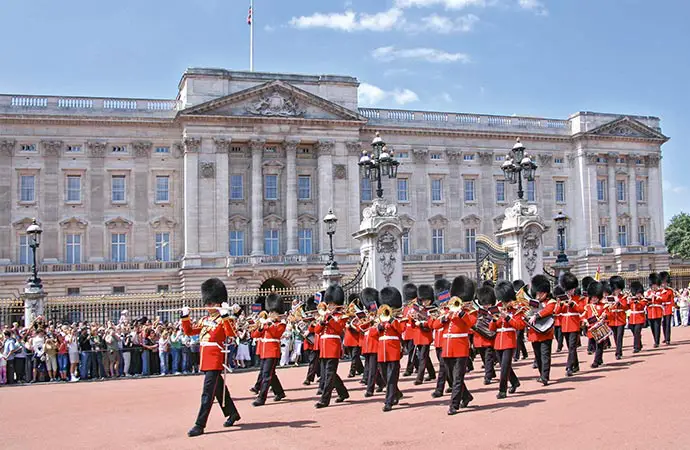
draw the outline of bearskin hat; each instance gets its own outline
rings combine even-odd
[[[328,304],[334,304],[340,306],[344,305],[345,299],[345,295],[343,290],[341,286],[337,284],[328,286],[323,296],[323,301]]]
[[[519,279],[512,281],[513,290],[516,292],[517,292],[525,286],[526,286],[526,284],[523,280]]]
[[[534,299],[538,293],[545,293],[549,294],[551,291],[551,285],[548,279],[544,274],[538,274],[531,278],[530,287],[530,294]]]
[[[612,295],[613,293],[613,289],[608,280],[603,280],[599,282],[602,284],[604,293],[606,295]]]
[[[649,274],[649,285],[659,285],[660,283],[659,276],[660,275],[655,272],[653,272]]]
[[[495,291],[495,295],[497,300],[505,303],[516,300],[516,294],[513,285],[510,281],[505,280],[501,280],[496,284]]]
[[[227,302],[228,298],[227,290],[225,284],[219,278],[210,278],[203,282],[201,286],[201,295],[204,305],[223,304],[221,303]]]
[[[592,281],[587,287],[587,293],[588,297],[593,298],[597,298],[601,299],[604,295],[604,287],[603,283],[596,281]]]
[[[462,301],[467,302],[474,300],[476,290],[476,286],[475,281],[464,275],[460,275],[453,280],[451,287],[450,293],[452,297],[459,297]]]
[[[483,307],[490,307],[496,305],[496,294],[494,288],[487,285],[484,285],[478,289],[477,292],[478,303]]]
[[[432,302],[435,300],[434,291],[432,286],[427,284],[422,284],[417,287],[418,294],[418,298],[421,300],[428,300]]]
[[[487,286],[491,288],[494,288],[495,286],[495,284],[493,280],[485,280],[482,282],[482,286]]]
[[[621,291],[625,289],[625,280],[621,276],[615,275],[611,277],[610,276],[609,283],[610,285],[613,290],[617,289]]]
[[[379,306],[383,305],[387,305],[394,309],[402,307],[402,296],[399,290],[394,287],[389,286],[381,289],[379,296]]]
[[[362,290],[360,294],[360,300],[364,308],[369,311],[374,311],[377,309],[379,300],[379,292],[374,288],[367,287]]]
[[[588,287],[590,283],[595,281],[593,277],[589,276],[584,276],[581,281],[581,285],[583,292],[587,292]]]
[[[659,284],[663,283],[667,283],[667,284],[671,282],[671,277],[669,272],[667,271],[663,271],[659,272]]]
[[[436,298],[442,292],[446,291],[450,291],[451,285],[451,284],[447,279],[443,278],[434,281],[434,291]]]
[[[566,292],[578,288],[579,284],[577,277],[573,273],[569,272],[564,272],[559,279],[559,284]]]
[[[403,286],[403,298],[405,303],[407,303],[417,298],[418,294],[416,285],[412,283],[408,283]]]
[[[553,292],[553,296],[557,298],[558,297],[565,294],[566,293],[564,289],[559,285],[558,285],[554,287]]]
[[[265,309],[269,312],[273,312],[279,314],[283,314],[283,302],[282,298],[279,294],[271,293],[266,296],[265,301]]]
[[[644,292],[644,288],[641,282],[636,280],[635,280],[631,282],[630,287],[631,293],[632,295],[643,294]]]

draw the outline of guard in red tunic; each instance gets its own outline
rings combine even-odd
[[[537,368],[540,374],[537,380],[546,386],[550,379],[550,373],[554,332],[553,327],[544,332],[537,331],[534,327],[538,318],[543,319],[553,316],[556,309],[556,301],[551,296],[551,288],[549,280],[543,275],[539,274],[533,277],[530,284],[530,294],[538,304],[538,311],[533,314],[529,320],[528,339],[531,343],[534,351]]]
[[[402,308],[402,295],[395,287],[384,287],[379,294],[378,324],[371,330],[371,335],[378,338],[378,353],[377,362],[381,369],[382,374],[386,384],[386,397],[383,412],[391,411],[392,406],[396,405],[403,396],[398,387],[398,382],[400,374],[400,362],[402,355],[401,340],[405,322],[392,317],[392,310]]]
[[[433,341],[433,331],[430,325],[430,321],[426,312],[431,306],[434,301],[434,294],[433,287],[427,284],[423,284],[418,287],[418,297],[419,309],[414,320],[411,320],[414,331],[413,333],[414,339],[415,349],[417,356],[417,376],[414,385],[420,385],[424,381],[431,381],[435,379],[436,375],[430,356],[430,346]],[[428,377],[424,379],[424,375],[428,370]]]
[[[382,392],[384,388],[384,381],[378,366],[378,338],[374,330],[376,326],[372,327],[375,318],[379,300],[379,294],[377,290],[373,288],[364,288],[361,292],[360,297],[360,301],[368,313],[367,317],[359,321],[358,327],[363,337],[362,352],[365,359],[364,373],[366,389],[365,393],[365,397],[370,397],[374,395],[375,386],[378,386],[377,392]]]
[[[628,322],[633,334],[633,353],[639,353],[643,347],[642,342],[642,329],[645,323],[645,310],[647,305],[647,301],[644,297],[644,289],[642,283],[638,281],[632,281],[630,287],[632,297],[628,299],[629,312],[630,312]]]
[[[432,397],[437,398],[442,396],[444,392],[447,383],[450,389],[453,383],[451,378],[452,374],[447,370],[442,355],[443,339],[446,327],[434,329],[434,345],[439,365],[436,388],[432,393]],[[450,298],[450,293],[451,283],[445,279],[439,279],[434,282],[434,291],[436,299],[435,305],[439,310],[442,314],[447,307],[445,306]]]
[[[261,379],[260,389],[257,397],[253,403],[253,406],[260,406],[264,405],[268,394],[269,386],[275,394],[274,400],[279,401],[285,398],[285,393],[276,373],[276,368],[279,362],[281,356],[280,339],[286,328],[286,319],[278,317],[283,311],[283,301],[280,295],[271,292],[265,299],[265,307],[269,314],[267,320],[259,326],[258,331],[261,335],[260,347],[261,345],[261,363],[260,367]]]
[[[649,288],[645,294],[645,296],[648,300],[647,307],[647,316],[654,341],[654,348],[659,347],[661,332],[661,325],[663,314],[663,308],[661,294],[659,287],[659,275],[656,273],[649,273]]]
[[[659,278],[660,286],[659,295],[661,302],[663,312],[662,321],[662,325],[664,340],[665,344],[670,345],[671,339],[672,322],[675,302],[675,295],[673,289],[671,289],[669,285],[671,281],[670,273],[666,271],[661,271],[659,274]]]
[[[499,386],[498,399],[503,399],[507,396],[506,391],[513,394],[521,384],[512,368],[513,354],[517,348],[517,331],[526,327],[522,312],[515,307],[514,304],[516,297],[512,282],[504,280],[497,283],[495,289],[496,299],[501,302],[499,316],[494,319],[490,324],[490,329],[496,332],[496,336],[494,341],[494,345],[501,368]],[[508,388],[508,381],[512,385]]]
[[[607,314],[609,326],[613,333],[613,338],[615,345],[615,356],[618,361],[622,358],[623,348],[623,339],[626,322],[626,312],[628,309],[628,300],[622,292],[625,288],[625,280],[621,277],[616,275],[611,277],[609,281],[610,288],[613,290],[611,302]]]
[[[348,391],[337,372],[338,364],[342,354],[342,336],[346,325],[341,313],[336,311],[336,307],[343,306],[345,299],[341,285],[331,285],[326,290],[323,296],[323,302],[328,306],[328,310],[322,309],[323,313],[315,326],[315,332],[320,335],[320,343],[321,375],[323,383],[321,398],[315,405],[316,408],[323,408],[329,406],[333,389],[337,390],[338,396],[335,403],[340,403],[350,397]]]
[[[593,326],[601,321],[606,319],[606,308],[602,301],[604,294],[604,285],[596,280],[588,285],[587,291],[590,302],[585,309],[585,318],[588,322],[590,331],[587,332],[591,335],[591,330]],[[595,341],[596,344],[594,361],[591,366],[592,368],[596,368],[603,364],[603,359],[604,341],[598,342]]]
[[[307,386],[314,382],[315,378],[321,376],[320,369],[320,360],[319,355],[320,351],[319,346],[319,336],[315,331],[316,323],[312,321],[308,326],[304,342],[304,344],[309,351],[307,355],[309,365],[306,377],[303,385]],[[310,313],[316,313],[316,300],[312,297],[305,305],[305,312]],[[318,294],[320,299],[322,294]]]
[[[225,339],[235,337],[234,327],[230,319],[230,307],[227,303],[227,291],[223,282],[217,278],[211,278],[202,283],[201,290],[202,299],[210,314],[198,322],[192,323],[189,316],[190,310],[186,307],[182,308],[182,329],[187,336],[199,335],[200,351],[200,369],[204,374],[204,378],[200,409],[194,426],[188,432],[188,437],[194,437],[203,434],[214,398],[218,400],[226,419],[224,426],[229,427],[239,420],[240,416],[225,384],[222,374],[225,357],[224,348]]]
[[[571,376],[579,371],[579,361],[577,351],[579,335],[581,329],[580,324],[580,316],[584,311],[584,301],[578,296],[574,294],[579,285],[577,277],[569,272],[565,272],[560,276],[559,283],[560,287],[565,291],[564,295],[557,297],[558,304],[556,311],[561,316],[561,326],[568,349],[568,356],[566,364],[566,376]]]
[[[361,349],[359,345],[360,336],[361,334],[357,327],[353,325],[354,317],[346,323],[343,345],[344,344],[346,354],[350,357],[351,361],[348,378],[352,378],[363,373],[363,366],[361,358]],[[358,308],[359,304],[359,295],[352,293],[348,299],[348,305],[355,304]]]
[[[415,335],[417,331],[413,326],[412,320],[404,322],[404,329],[402,335],[402,347],[404,352],[407,356],[407,363],[403,376],[411,376],[413,372],[418,366],[418,356],[416,352],[416,347],[414,343]],[[417,294],[417,286],[412,283],[408,283],[403,286],[403,297],[404,305],[402,316],[406,318],[410,313],[411,309],[415,307],[418,303]]]
[[[484,367],[484,384],[489,385],[496,376],[494,364],[495,357],[493,348],[495,333],[489,330],[489,323],[491,322],[493,314],[497,314],[498,311],[495,305],[496,301],[495,294],[492,287],[492,295],[486,294],[478,296],[477,300],[479,308],[474,310],[470,314],[474,315],[475,319],[473,344],[476,351],[480,356]]]

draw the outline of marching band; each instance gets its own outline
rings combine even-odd
[[[280,338],[289,322],[302,333],[308,367],[304,385],[309,386],[319,376],[317,408],[329,407],[333,391],[337,392],[336,404],[348,400],[351,394],[336,371],[345,348],[351,360],[348,378],[363,375],[360,383],[366,386],[364,398],[385,390],[383,412],[391,411],[404,396],[398,385],[405,348],[413,370],[404,370],[404,377],[417,373],[414,385],[437,380],[431,396],[436,398],[450,392],[448,415],[454,415],[474,401],[464,379],[476,354],[480,355],[484,368],[484,384],[490,385],[497,376],[496,366],[500,367],[497,398],[502,400],[522,386],[511,365],[520,349],[520,335],[525,331],[534,351],[538,382],[546,386],[550,382],[553,340],[557,340],[559,352],[564,340],[568,350],[565,374],[568,378],[580,370],[578,352],[583,332],[589,338],[588,352],[594,353],[591,368],[604,365],[604,350],[612,347],[616,360],[623,357],[623,337],[626,324],[633,334],[633,354],[643,350],[642,328],[649,325],[655,347],[659,347],[662,331],[665,345],[671,342],[671,320],[678,293],[671,289],[669,272],[649,274],[649,289],[645,290],[640,282],[634,280],[627,291],[624,279],[618,275],[602,282],[586,276],[580,283],[575,275],[566,271],[554,288],[544,275],[536,275],[526,284],[520,281],[485,282],[479,287],[467,276],[436,280],[434,286],[406,284],[402,293],[392,286],[380,290],[365,288],[357,295],[349,295],[347,305],[342,287],[336,284],[314,295],[310,302],[293,307],[289,314],[283,314],[284,299],[274,293],[267,295],[262,312],[239,320],[231,316],[225,285],[217,277],[208,280],[201,285],[202,296],[208,315],[194,324],[189,318],[190,308],[182,308],[182,326],[185,334],[201,336],[201,369],[205,374],[198,417],[188,436],[202,435],[215,397],[226,418],[224,426],[231,426],[241,418],[225,384],[224,341],[236,335],[238,329],[248,330],[256,341],[261,364],[256,385],[249,389],[257,395],[253,406],[265,405],[269,388],[273,391],[275,402],[285,398],[285,392],[276,374],[280,353]],[[430,357],[432,343],[436,351],[438,370]]]

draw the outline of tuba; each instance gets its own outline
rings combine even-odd
[[[328,314],[329,310],[328,305],[324,302],[320,302],[317,306],[317,314],[322,317],[324,317]]]
[[[383,305],[381,306],[380,306],[377,312],[379,322],[383,322],[382,323],[391,321],[393,317],[393,312],[392,308],[388,305]]]

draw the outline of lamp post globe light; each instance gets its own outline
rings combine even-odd
[[[518,184],[518,199],[523,201],[524,193],[522,179],[524,171],[524,176],[527,181],[534,181],[536,170],[538,167],[531,157],[525,154],[525,148],[521,143],[519,137],[511,150],[506,160],[502,165],[501,168],[507,181],[511,184]]]
[[[557,233],[557,240],[559,253],[556,260],[556,264],[568,264],[568,259],[565,253],[565,235],[566,225],[569,219],[561,210],[553,217],[553,219],[556,225]]]
[[[337,270],[338,268],[337,263],[334,258],[333,237],[335,233],[337,225],[337,218],[333,212],[331,208],[323,219],[329,239],[330,248],[329,253],[329,258],[327,263],[327,267],[333,270]]]
[[[43,288],[41,280],[38,276],[37,255],[37,251],[40,245],[42,229],[35,218],[34,218],[26,231],[29,241],[29,246],[32,250],[32,276],[27,280],[30,288],[39,289]]]
[[[394,152],[386,147],[385,143],[377,131],[371,145],[372,148],[370,154],[365,148],[362,152],[359,163],[361,176],[364,179],[369,179],[377,183],[376,195],[380,200],[383,196],[383,190],[381,181],[383,177],[387,176],[390,178],[397,178],[398,167],[400,163],[394,157]]]

